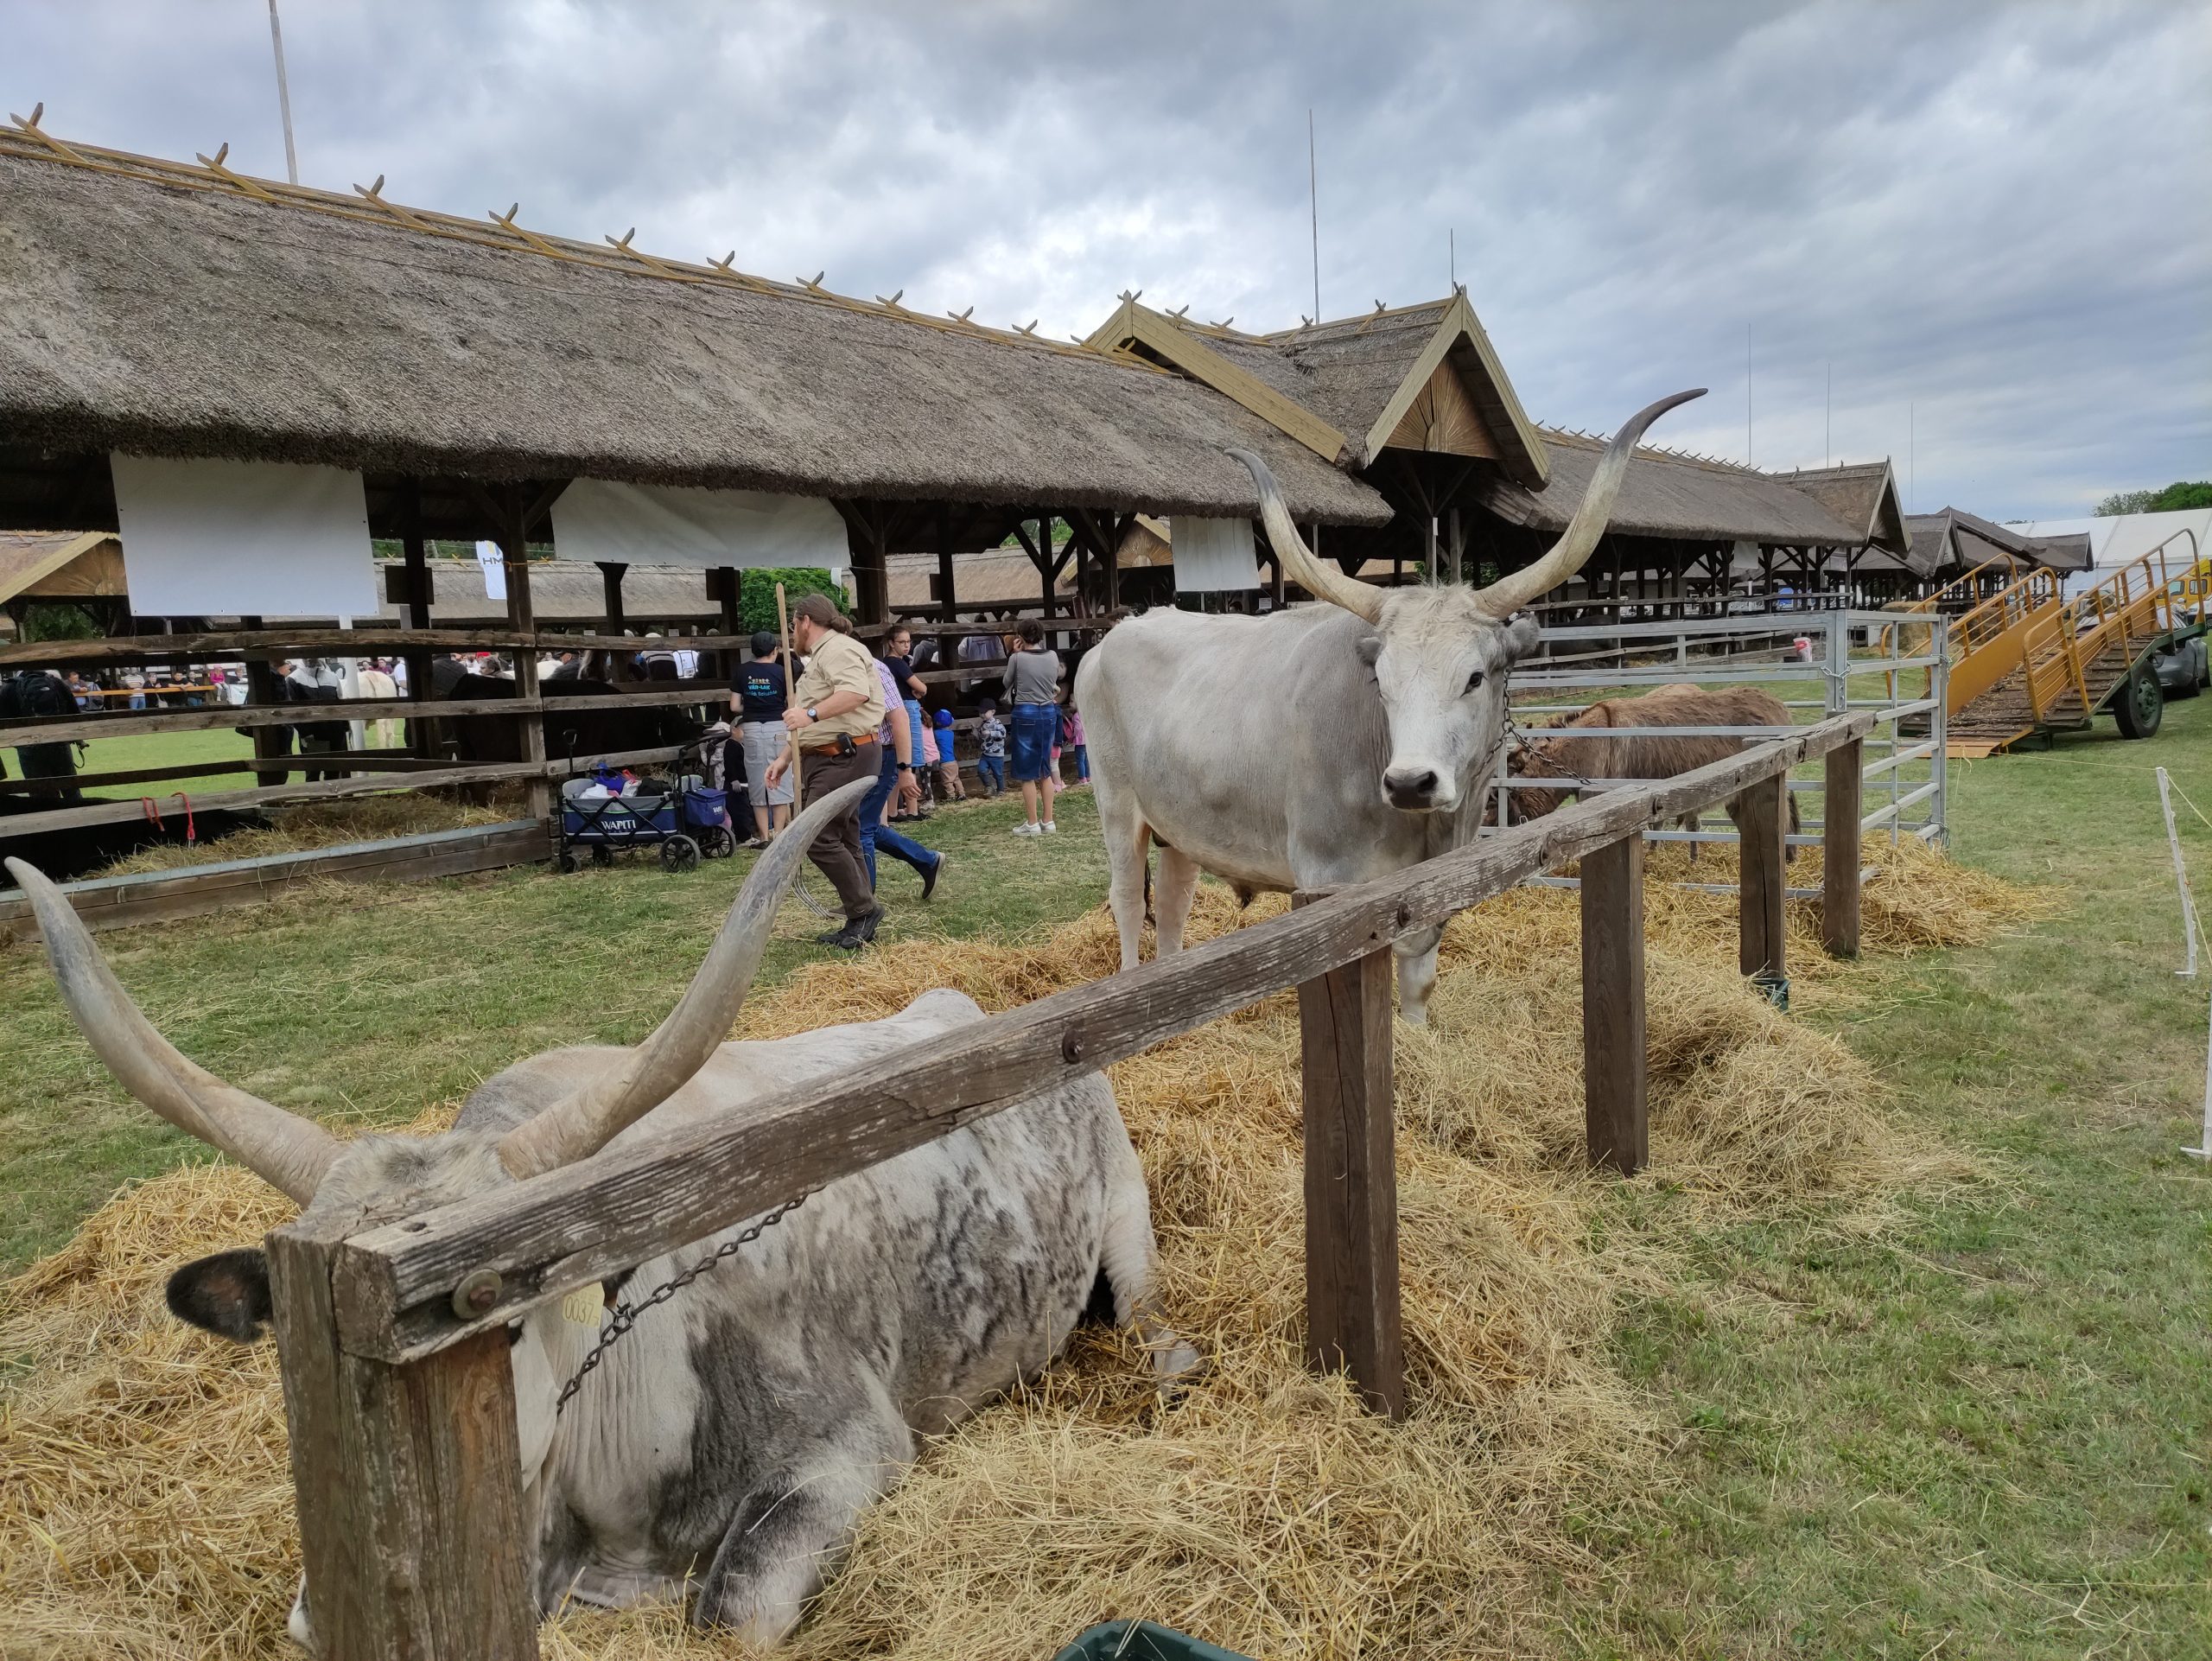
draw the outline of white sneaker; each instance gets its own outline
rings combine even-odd
[[[1043,834],[1043,827],[1036,824],[1026,823],[1016,825],[1014,829],[1012,834],[1017,837],[1036,837]]]
[[[1044,833],[1056,833],[1057,830],[1056,823],[1051,821],[1045,821],[1041,828]]]

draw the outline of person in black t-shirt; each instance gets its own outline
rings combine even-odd
[[[779,637],[764,630],[751,638],[752,658],[733,677],[731,706],[744,750],[748,795],[757,833],[748,845],[760,849],[787,824],[791,810],[792,787],[788,773],[773,786],[766,782],[769,767],[784,748],[787,735],[784,717],[790,698],[785,667],[775,660]]]

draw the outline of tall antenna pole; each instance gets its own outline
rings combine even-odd
[[[1456,231],[1454,227],[1447,230],[1448,277],[1452,290],[1456,293],[1458,286],[1456,280]]]
[[[1909,401],[1909,463],[1907,512],[1912,512],[1911,502],[1917,500],[1916,484],[1916,404]]]
[[[1824,420],[1824,467],[1833,466],[1832,442],[1832,407],[1833,379],[1832,360],[1826,364],[1827,374]]]
[[[268,1],[289,181],[296,188],[299,182],[284,59],[276,0]]]
[[[1746,466],[1751,466],[1753,456],[1752,433],[1752,325],[1747,321],[1746,328]]]
[[[1319,281],[1318,228],[1318,175],[1313,109],[1309,108],[1309,196],[1312,220],[1314,322],[1318,325],[1321,321],[1320,294]]]

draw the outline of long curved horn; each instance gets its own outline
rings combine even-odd
[[[163,1039],[122,988],[67,899],[41,873],[21,860],[9,858],[4,867],[29,897],[43,933],[48,956],[66,1005],[93,1049],[130,1093],[168,1121],[232,1157],[302,1205],[308,1203],[342,1145],[318,1125],[229,1085],[191,1062]]]
[[[1617,431],[1598,463],[1572,521],[1549,550],[1529,567],[1503,577],[1474,594],[1477,603],[1494,618],[1505,619],[1560,584],[1581,569],[1602,538],[1634,449],[1649,426],[1672,408],[1705,395],[1702,388],[1681,392],[1654,403],[1635,415]]]
[[[1372,623],[1380,621],[1382,593],[1373,586],[1346,576],[1324,564],[1305,544],[1269,469],[1257,455],[1246,450],[1232,449],[1225,452],[1249,469],[1259,493],[1262,518],[1270,543],[1282,563],[1284,576],[1320,599],[1338,605]]]
[[[699,1072],[726,1037],[740,1012],[766,950],[785,888],[826,822],[859,804],[876,781],[862,779],[814,802],[777,837],[750,873],[698,973],[675,1009],[625,1060],[507,1133],[498,1146],[500,1161],[515,1177],[527,1179],[585,1158],[666,1099]]]

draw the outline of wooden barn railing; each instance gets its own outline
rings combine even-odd
[[[1319,1369],[1344,1369],[1377,1411],[1403,1412],[1394,1162],[1391,944],[1566,861],[1580,860],[1587,1142],[1593,1163],[1626,1174],[1643,1165],[1647,1147],[1641,866],[1645,828],[1736,797],[1743,821],[1739,969],[1767,981],[1784,975],[1783,801],[1791,768],[1815,759],[1827,764],[1825,945],[1837,954],[1857,950],[1860,748],[1875,712],[1839,716],[1669,781],[1609,792],[1379,881],[1300,899],[1291,912],[1170,958],[992,1016],[950,1046],[924,1040],[842,1075],[775,1092],[746,1111],[385,1226],[296,1222],[270,1236],[270,1266],[311,1613],[324,1656],[335,1661],[536,1656],[537,1624],[526,1560],[507,1322],[541,1305],[974,1122],[1071,1076],[1096,1070],[1293,986],[1299,989],[1304,1090],[1308,1358]]]

